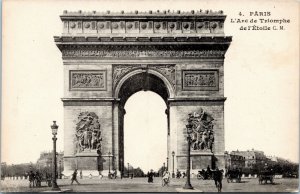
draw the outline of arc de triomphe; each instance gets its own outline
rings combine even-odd
[[[224,168],[224,103],[224,56],[230,44],[232,38],[224,35],[224,22],[226,17],[222,11],[215,12],[202,10],[188,12],[152,11],[140,13],[136,11],[131,13],[93,12],[65,12],[60,16],[63,23],[63,31],[62,36],[54,36],[55,42],[62,53],[64,69],[64,95],[62,99],[64,108],[64,174],[69,174],[76,168],[83,171],[83,175],[93,174],[97,176],[99,171],[105,174],[109,168],[122,172],[124,165],[124,151],[123,134],[127,132],[123,128],[123,123],[125,111],[124,106],[128,98],[133,94],[141,90],[150,90],[160,95],[166,103],[167,109],[168,126],[166,130],[167,140],[167,150],[169,161],[169,170],[173,170],[172,152],[175,152],[174,168],[182,171],[186,169],[187,136],[186,129],[187,120],[189,113],[194,119],[191,150],[191,171],[217,165],[220,168]]]

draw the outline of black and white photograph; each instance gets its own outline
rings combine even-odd
[[[41,0],[2,0],[2,69],[1,96],[1,171],[0,192],[177,192],[299,192],[299,54],[300,2],[296,0],[193,0],[189,1],[179,0]]]

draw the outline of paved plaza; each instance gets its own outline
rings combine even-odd
[[[155,178],[153,183],[147,183],[147,178],[119,179],[113,180],[104,178],[102,179],[79,179],[80,185],[75,184],[70,186],[70,180],[66,179],[58,180],[58,184],[62,190],[67,190],[71,192],[186,192],[182,188],[185,182],[185,179],[172,179],[170,186],[161,187],[161,178]],[[275,184],[271,184],[261,185],[258,184],[258,179],[242,179],[242,183],[227,183],[226,178],[223,181],[223,192],[296,192],[298,189],[298,179],[275,179]],[[1,187],[0,191],[5,192],[15,192],[19,191],[26,192],[39,192],[48,191],[51,189],[47,187],[44,181],[41,188],[28,188],[28,180],[6,180],[1,182]],[[191,182],[196,192],[218,192],[212,180],[202,180],[192,179]]]

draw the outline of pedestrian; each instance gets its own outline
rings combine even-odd
[[[150,172],[147,173],[148,179],[148,183],[153,183],[153,173],[151,169]]]
[[[224,169],[220,170],[218,168],[217,166],[216,168],[213,172],[212,170],[212,175],[214,176],[212,176],[215,183],[216,188],[217,186],[218,192],[220,192],[222,191],[222,184],[223,174],[224,170],[222,170]]]
[[[36,187],[41,187],[42,175],[39,171],[36,171],[35,178],[36,183]]]
[[[181,174],[179,170],[177,168],[176,177],[177,178],[181,178]]]
[[[35,186],[35,182],[34,184],[35,180],[35,175],[33,171],[31,170],[30,169],[29,176],[29,188],[30,188]]]
[[[80,179],[84,178],[83,177],[82,170],[80,170]]]
[[[76,168],[72,175],[71,184],[72,185],[74,181],[76,181],[78,185],[79,184],[80,184],[77,179],[77,170]]]
[[[102,179],[103,177],[102,173],[99,171],[99,178]]]
[[[170,174],[166,169],[163,173],[162,182],[162,186],[169,185],[170,179]]]

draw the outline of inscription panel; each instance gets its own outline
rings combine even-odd
[[[214,91],[219,90],[219,83],[218,70],[183,70],[182,73],[182,90],[191,91]]]
[[[102,70],[71,70],[70,73],[70,90],[74,91],[87,90],[85,91],[96,90],[106,90],[106,71]]]

